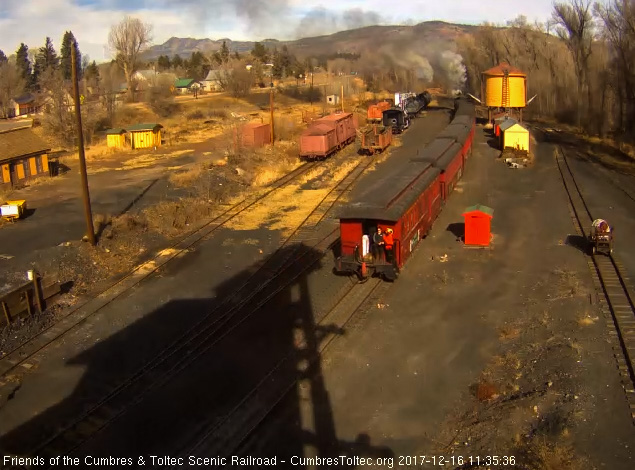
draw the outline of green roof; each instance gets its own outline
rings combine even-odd
[[[490,207],[479,204],[475,204],[477,205],[470,206],[466,208],[463,215],[464,215],[471,212],[479,211],[490,216],[491,217],[493,217],[494,210]]]
[[[140,131],[153,131],[157,129],[157,128],[161,128],[164,127],[160,124],[156,123],[145,123],[141,124],[136,124],[132,126],[127,127],[127,131],[131,132]]]
[[[119,135],[127,132],[125,129],[121,128],[114,128],[106,130],[106,134],[109,135]]]
[[[177,79],[175,82],[175,88],[186,88],[190,86],[195,80],[194,79],[184,78],[180,78],[182,79]]]

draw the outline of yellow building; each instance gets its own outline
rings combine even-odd
[[[507,148],[529,152],[529,147],[530,135],[528,130],[523,125],[512,119],[508,119],[500,125],[501,139],[501,146],[503,150]]]
[[[147,124],[138,124],[125,128],[130,134],[131,145],[133,149],[159,147],[161,144],[161,133],[162,125],[155,123],[151,123]]]
[[[0,185],[15,186],[20,184],[31,178],[43,175],[49,175],[49,171],[48,152],[52,149],[49,145],[32,131],[30,128],[20,128],[0,132]]]
[[[115,128],[113,129],[109,129],[106,131],[107,141],[107,146],[115,148],[124,148],[126,143],[125,135],[127,131],[121,128]]]
[[[503,63],[482,73],[482,86],[481,95],[484,99],[485,106],[492,108],[524,108],[527,103],[527,75],[518,69],[506,63]]]

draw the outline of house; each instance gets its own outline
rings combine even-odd
[[[146,123],[142,124],[138,124],[125,128],[130,133],[131,149],[159,147],[161,144],[161,130],[163,126],[157,123]]]
[[[29,93],[13,99],[10,101],[11,108],[9,111],[9,117],[13,117],[37,113],[40,111],[41,105],[37,100],[34,95]]]
[[[0,160],[1,176],[0,185],[7,186],[15,186],[32,178],[49,174],[48,153],[52,148],[30,128],[17,128],[0,132]]]
[[[149,69],[147,70],[140,70],[134,73],[133,75],[133,79],[140,83],[143,82],[148,82],[153,83],[153,81],[159,74],[158,72],[154,70]]]
[[[209,92],[222,91],[222,87],[218,78],[219,70],[210,70],[207,75],[205,79],[201,81],[201,89],[204,91]]]
[[[196,89],[201,89],[201,83],[193,79],[187,78],[179,78],[174,83],[174,87],[177,93],[187,93]]]
[[[128,132],[122,128],[114,128],[106,130],[107,142],[107,146],[114,148],[121,148],[125,147],[126,141],[126,136],[124,135]]]

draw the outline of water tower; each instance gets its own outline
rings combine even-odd
[[[482,73],[481,103],[488,108],[488,122],[492,122],[493,117],[504,115],[517,115],[518,119],[522,122],[522,110],[533,98],[527,101],[527,75],[520,70],[506,63],[502,63]]]

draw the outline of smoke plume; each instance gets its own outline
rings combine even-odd
[[[300,38],[325,35],[331,34],[340,31],[360,28],[375,25],[383,24],[382,18],[378,13],[371,11],[366,11],[359,8],[355,8],[347,10],[340,14],[323,7],[318,7],[307,13],[300,21],[295,32],[295,37]]]
[[[463,88],[467,80],[466,69],[461,55],[452,51],[446,50],[441,53],[439,63],[442,69],[445,73],[450,85],[459,90]]]

